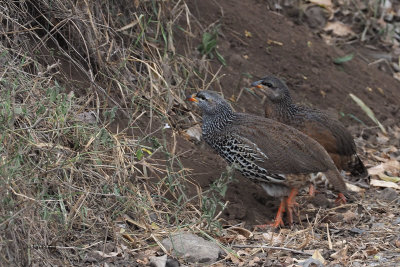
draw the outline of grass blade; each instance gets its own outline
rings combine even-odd
[[[387,134],[387,133],[384,127],[379,121],[376,117],[374,113],[361,99],[354,95],[350,93],[350,96],[361,108],[375,124],[377,124],[383,133]]]

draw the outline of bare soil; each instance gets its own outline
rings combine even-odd
[[[340,66],[333,64],[334,59],[345,55],[344,51],[327,45],[320,37],[311,32],[307,26],[295,24],[288,18],[276,13],[268,11],[266,6],[258,1],[248,1],[230,0],[214,1],[202,0],[189,2],[189,8],[203,25],[219,24],[221,33],[218,40],[218,50],[227,61],[227,67],[221,68],[220,76],[213,89],[222,91],[226,98],[233,99],[240,97],[232,106],[239,111],[263,115],[263,106],[260,100],[243,88],[250,86],[251,81],[268,74],[274,74],[286,80],[291,91],[294,101],[326,110],[350,114],[363,121],[366,125],[361,124],[348,116],[340,117],[341,121],[348,126],[355,136],[359,136],[364,128],[373,127],[373,123],[348,95],[353,93],[364,101],[375,113],[377,117],[384,125],[389,126],[399,123],[398,118],[400,114],[400,84],[388,74],[378,69],[375,65],[369,66],[362,58],[357,56],[352,60]],[[226,197],[230,204],[224,213],[225,218],[232,223],[245,221],[248,225],[261,224],[273,219],[279,200],[269,198],[259,187],[249,182],[239,174],[236,174],[237,181],[231,184]],[[192,176],[202,187],[206,187],[224,171],[226,165],[207,145],[188,148],[196,151],[182,159],[185,167],[192,169]],[[181,149],[185,150],[188,146],[185,140],[181,140]],[[215,59],[214,66],[216,71],[221,65]],[[252,36],[247,38],[244,31],[249,31]],[[202,32],[197,33],[200,41]],[[363,138],[368,139],[370,135],[366,134]],[[250,74],[254,78],[248,78],[246,74]],[[185,45],[177,43],[178,48]]]

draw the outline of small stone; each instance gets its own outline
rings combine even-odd
[[[380,198],[388,202],[391,202],[395,200],[400,197],[398,192],[395,189],[391,188],[386,188],[380,192]]]
[[[180,261],[175,260],[177,259],[172,258],[168,258],[166,264],[166,266],[164,267],[177,267],[181,266],[179,262]]]
[[[392,223],[393,225],[397,225],[400,224],[400,217],[397,217]]]
[[[151,256],[150,259],[150,266],[153,267],[165,267],[166,265],[167,259],[167,255],[164,255],[159,257]]]
[[[318,260],[313,258],[310,258],[304,261],[305,262],[300,262],[299,265],[303,267],[322,267],[325,265],[323,264]]]
[[[181,257],[190,262],[199,263],[211,263],[217,261],[219,255],[223,252],[218,245],[210,241],[204,239],[193,234],[181,232],[173,235],[169,238],[165,239],[161,242],[166,249],[171,252],[174,257]]]
[[[358,228],[353,227],[355,228],[353,228],[349,230],[351,233],[360,234],[362,234],[366,231]]]
[[[383,223],[373,223],[371,229],[372,229],[376,230],[385,228],[385,224]]]

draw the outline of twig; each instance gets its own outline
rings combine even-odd
[[[307,252],[302,251],[288,248],[282,247],[278,247],[262,245],[232,245],[232,247],[241,248],[256,248],[267,249],[282,250],[292,252],[298,254],[308,255],[312,256],[312,254]]]

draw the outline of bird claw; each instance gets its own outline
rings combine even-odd
[[[346,197],[341,193],[339,193],[337,199],[335,201],[336,205],[346,204],[347,202]]]

